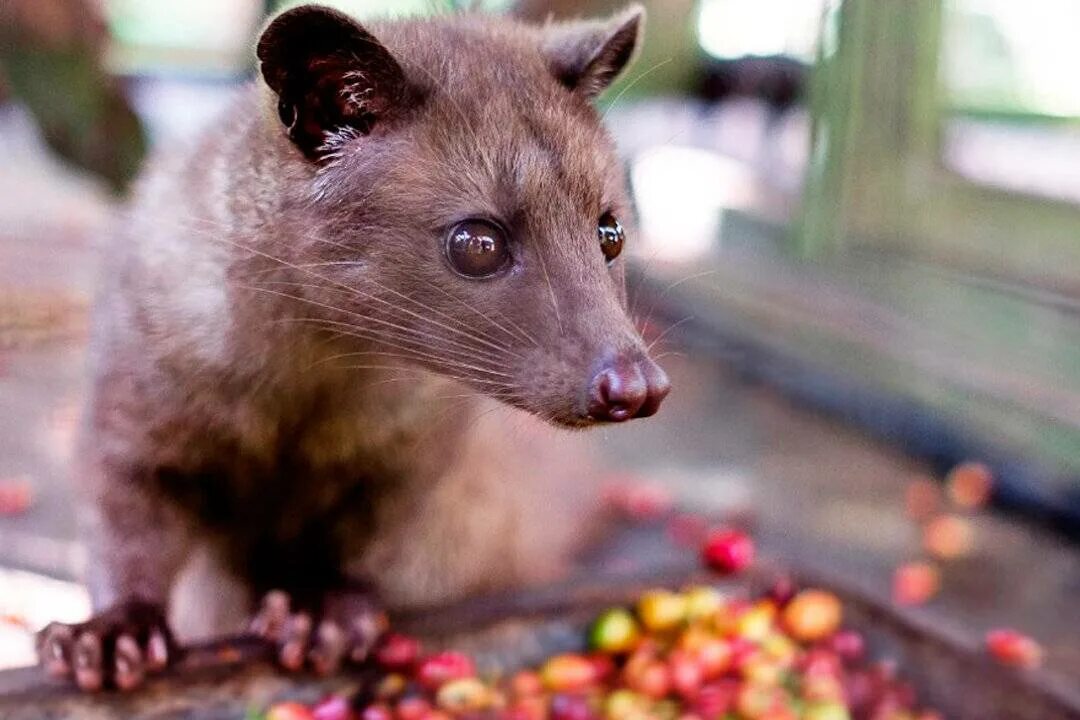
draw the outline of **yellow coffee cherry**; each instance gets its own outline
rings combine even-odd
[[[640,629],[637,621],[630,612],[622,608],[615,608],[604,612],[597,619],[592,626],[589,637],[591,647],[596,650],[607,653],[616,654],[630,652],[637,644],[640,637]]]
[[[480,710],[490,706],[492,698],[490,690],[483,682],[476,678],[464,678],[448,682],[439,689],[436,698],[437,705],[448,712],[457,713]]]
[[[691,622],[711,619],[723,606],[725,599],[722,593],[715,589],[707,586],[696,586],[688,589],[685,594],[687,619]]]
[[[645,593],[640,599],[637,606],[637,612],[640,619],[645,628],[652,632],[663,632],[674,629],[685,622],[687,615],[687,599],[682,595],[665,590],[653,590]]]

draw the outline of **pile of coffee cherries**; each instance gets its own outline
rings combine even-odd
[[[269,708],[264,720],[630,720],[939,720],[936,712],[915,710],[912,690],[896,678],[890,666],[865,662],[861,636],[841,629],[842,607],[836,595],[812,588],[798,592],[783,586],[758,598],[728,597],[712,587],[700,586],[677,592],[659,589],[644,593],[633,607],[614,607],[598,615],[588,633],[588,651],[556,655],[537,667],[505,677],[480,678],[470,657],[453,651],[424,655],[417,640],[395,633],[386,637],[374,656],[380,672],[375,687],[362,698],[329,697],[314,708],[286,702]]]

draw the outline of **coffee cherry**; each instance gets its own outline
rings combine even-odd
[[[305,706],[294,702],[281,702],[270,707],[266,715],[266,720],[313,720],[312,712]]]
[[[747,568],[753,563],[755,555],[755,548],[753,542],[747,534],[737,530],[725,529],[711,532],[706,539],[702,552],[705,563],[712,569],[722,574],[731,574],[739,572]]]
[[[694,713],[704,718],[721,718],[733,709],[740,686],[737,681],[729,679],[705,685],[698,692],[691,706]]]
[[[549,720],[548,698],[541,696],[535,696],[520,699],[513,704],[512,711],[515,717],[507,720]]]
[[[757,602],[740,614],[734,623],[735,633],[741,638],[759,643],[773,631],[777,614],[777,605],[770,600],[762,600]]]
[[[467,656],[457,652],[448,651],[429,656],[420,661],[416,674],[416,679],[424,687],[434,691],[449,681],[476,676],[476,671],[472,659]]]
[[[786,605],[797,593],[799,588],[791,577],[786,575],[782,575],[774,580],[769,589],[768,593],[768,597],[774,601],[778,606]]]
[[[802,698],[807,701],[814,702],[841,702],[844,697],[844,688],[839,676],[822,674],[804,677],[801,689]]]
[[[705,680],[712,680],[721,676],[732,666],[733,651],[729,642],[709,631],[699,627],[691,627],[686,630],[679,639],[678,648],[689,653],[696,659]]]
[[[672,687],[677,694],[687,699],[692,699],[700,689],[704,679],[701,665],[696,657],[687,651],[675,650],[669,655],[668,664]]]
[[[790,666],[799,652],[798,645],[787,635],[779,631],[775,631],[766,636],[761,642],[761,648],[767,657],[784,667]]]
[[[343,698],[340,703],[332,705],[321,704],[314,709],[316,720],[347,720],[351,718],[350,710]],[[360,714],[360,720],[394,720],[394,713],[389,707],[383,704],[374,704],[365,708]],[[321,711],[327,713],[325,717],[317,713]],[[344,714],[335,715],[332,713],[341,713],[344,709]]]
[[[842,621],[842,607],[838,598],[831,593],[819,590],[803,590],[783,609],[782,620],[787,630],[796,640],[807,642],[822,640],[836,631]]]
[[[462,678],[445,683],[439,689],[436,696],[436,703],[442,709],[453,714],[459,714],[471,711],[481,710],[491,704],[491,693],[487,685],[475,678]]]
[[[862,658],[865,650],[865,642],[861,634],[851,630],[843,630],[835,634],[829,642],[829,647],[841,658],[845,660],[854,662]]]
[[[625,720],[640,717],[647,706],[648,701],[640,694],[628,689],[617,689],[608,695],[604,702],[603,713],[606,720]]]
[[[15,516],[23,514],[28,510],[33,502],[33,489],[29,479],[24,476],[10,478],[0,478],[0,516]]]
[[[688,589],[684,594],[686,605],[686,615],[689,622],[705,621],[710,619],[723,607],[725,599],[723,594],[714,588],[706,586],[696,586]]]
[[[537,672],[526,670],[517,672],[512,678],[510,685],[512,694],[517,698],[532,697],[540,695],[543,691],[543,683],[540,676]]]
[[[1041,664],[1043,652],[1041,646],[1033,639],[1015,630],[1009,629],[996,629],[987,633],[985,640],[986,647],[990,655],[1001,664],[1026,668],[1036,667]]]
[[[948,475],[946,479],[946,489],[949,499],[956,505],[965,509],[976,509],[983,506],[989,501],[993,487],[993,478],[991,470],[985,464],[974,462],[965,462],[955,467]]]
[[[589,637],[590,647],[598,651],[616,654],[630,652],[636,645],[640,636],[640,631],[637,621],[629,611],[621,608],[616,608],[603,612],[593,624]]]
[[[311,709],[314,720],[353,720],[354,716],[348,700],[341,696],[335,695],[326,698]],[[393,715],[388,706],[380,705],[381,712],[378,717],[369,717],[361,714],[361,720],[393,720]]]
[[[555,692],[579,692],[589,687],[596,679],[596,673],[594,665],[586,658],[580,655],[572,654],[563,654],[550,659],[541,667],[540,676],[544,685],[549,690]]]
[[[841,703],[835,702],[819,703],[809,704],[804,710],[802,716],[802,720],[850,720],[850,715],[848,711]]]
[[[421,720],[428,712],[431,708],[430,704],[425,699],[418,697],[409,697],[401,700],[398,704],[395,711],[395,716],[396,720]]]
[[[633,679],[627,679],[630,688],[649,698],[656,700],[666,697],[672,690],[672,678],[670,670],[664,662],[658,660],[647,663]]]
[[[391,700],[401,696],[404,692],[407,686],[407,680],[402,674],[396,673],[389,673],[376,683],[373,693],[375,698],[379,700]]]
[[[765,720],[771,712],[778,710],[787,704],[787,697],[782,689],[772,684],[761,684],[747,683],[742,686],[736,697],[735,707],[740,716],[749,720]]]
[[[421,716],[421,720],[454,720],[447,712],[437,709],[429,709]]]
[[[587,656],[587,660],[593,665],[594,683],[602,683],[608,681],[615,675],[617,668],[612,655],[596,652]]]
[[[375,655],[376,662],[384,668],[394,671],[406,672],[413,667],[420,655],[421,647],[419,641],[414,638],[398,633],[390,633],[384,639],[376,650]]]
[[[941,515],[930,521],[923,530],[923,545],[925,550],[932,555],[943,560],[955,559],[970,554],[974,544],[974,530],[969,520],[953,515]]]
[[[683,595],[663,590],[653,590],[644,593],[638,602],[637,611],[642,623],[647,630],[654,632],[662,632],[674,629],[686,621],[687,613],[687,601]]]
[[[913,562],[902,565],[896,569],[893,576],[892,595],[896,603],[903,605],[921,605],[926,603],[938,593],[940,586],[940,573],[935,565],[927,562]]]

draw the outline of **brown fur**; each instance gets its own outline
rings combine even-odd
[[[261,82],[250,87],[227,114],[188,151],[159,159],[143,179],[113,250],[95,329],[95,387],[83,441],[81,478],[91,499],[92,590],[99,607],[133,596],[172,604],[178,632],[190,636],[229,630],[260,593],[275,586],[310,596],[353,578],[367,578],[391,606],[421,605],[483,589],[550,578],[580,539],[587,514],[586,468],[568,460],[576,438],[552,426],[587,426],[585,388],[598,362],[614,353],[645,355],[640,338],[625,312],[622,259],[607,267],[597,244],[596,219],[609,210],[627,226],[632,214],[619,161],[590,101],[626,63],[636,38],[636,14],[605,24],[535,28],[502,18],[465,15],[367,26],[398,65],[407,88],[375,86],[356,105],[327,110],[323,97],[289,96],[309,124],[288,134],[289,108]],[[453,223],[476,215],[497,218],[510,230],[516,265],[507,276],[475,282],[448,270],[440,241]],[[312,143],[313,126],[332,111],[338,119],[363,106],[365,124],[326,133],[320,146]]]

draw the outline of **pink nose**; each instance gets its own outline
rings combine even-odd
[[[648,417],[655,413],[670,390],[670,381],[666,373],[651,359],[641,356],[631,357],[621,356],[604,364],[594,377],[590,385],[588,414],[594,420],[621,422],[636,418]]]

